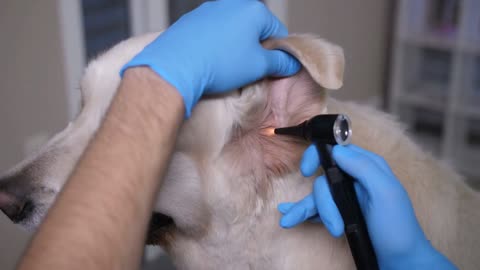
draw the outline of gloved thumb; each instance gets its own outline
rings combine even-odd
[[[288,53],[280,50],[265,50],[266,60],[267,61],[266,65],[267,67],[265,75],[266,76],[284,77],[291,76],[295,74],[300,70],[301,66],[300,62],[294,57]]]

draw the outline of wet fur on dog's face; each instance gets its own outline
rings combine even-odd
[[[227,183],[206,184],[207,179],[219,178],[219,182],[246,181],[259,197],[267,199],[272,179],[296,171],[296,163],[305,144],[288,138],[273,138],[261,132],[266,128],[296,124],[311,116],[325,111],[325,88],[340,88],[343,74],[343,54],[340,48],[318,38],[306,36],[292,36],[285,40],[269,41],[263,45],[269,48],[281,48],[297,56],[306,68],[296,76],[284,79],[266,79],[223,96],[207,97],[200,101],[191,118],[182,127],[170,168],[162,186],[154,211],[163,215],[154,215],[150,231],[149,243],[159,243],[168,238],[165,233],[173,228],[189,234],[197,234],[208,229],[209,220],[212,210],[209,201],[222,194],[210,195],[204,189],[208,186],[218,188]],[[125,62],[157,35],[153,34],[124,41],[90,64],[82,81],[82,109],[78,117],[37,152],[3,175],[0,181],[0,207],[15,222],[29,229],[35,229],[40,223],[92,137],[108,107],[119,83],[118,70]]]

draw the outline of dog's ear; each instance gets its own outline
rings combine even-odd
[[[326,113],[327,108],[326,103],[326,93],[325,89],[338,89],[342,86],[345,62],[343,51],[339,46],[312,35],[306,34],[299,35],[291,35],[283,39],[271,39],[263,43],[264,47],[270,49],[280,49],[286,51],[296,57],[303,64],[304,69],[294,76],[285,78],[274,78],[267,80],[267,84],[266,88],[270,90],[267,99],[267,110],[274,120],[271,126],[281,126],[297,124],[312,116],[322,113]]]
[[[285,50],[296,57],[304,67],[300,72],[291,77],[279,78],[270,78],[252,86],[241,92],[239,98],[234,99],[235,104],[230,106],[236,110],[233,114],[237,117],[229,144],[224,148],[232,170],[240,175],[245,173],[254,172],[255,179],[265,179],[271,176],[280,176],[298,170],[298,162],[304,149],[307,145],[305,142],[285,136],[272,136],[273,128],[296,125],[313,116],[327,112],[327,104],[326,89],[339,89],[342,85],[344,66],[344,58],[342,48],[311,35],[292,35],[284,39],[272,39],[263,43],[264,48]],[[268,187],[268,183],[260,181],[257,185],[257,190],[264,190]]]
[[[263,46],[268,49],[279,49],[288,52],[297,58],[315,81],[317,83],[321,86],[327,89],[338,89],[342,86],[345,62],[342,48],[325,40],[316,37],[312,35],[304,34],[299,35],[291,35],[283,39],[271,39],[264,42]]]

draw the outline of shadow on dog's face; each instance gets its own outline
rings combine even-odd
[[[191,118],[183,124],[168,172],[163,181],[154,210],[147,242],[168,245],[176,231],[186,235],[197,235],[207,232],[212,216],[224,215],[225,209],[240,207],[248,209],[252,197],[268,198],[270,180],[296,170],[296,166],[305,144],[290,138],[272,138],[261,131],[267,128],[297,124],[312,116],[326,111],[325,89],[338,89],[342,83],[344,61],[342,49],[316,37],[299,35],[280,40],[270,40],[263,44],[268,48],[280,48],[296,56],[306,68],[293,77],[280,79],[267,79],[223,96],[205,98],[196,107]],[[36,153],[7,172],[0,177],[0,208],[12,221],[32,230],[40,224],[99,125],[119,84],[118,70],[127,61],[153,39],[156,34],[125,41],[112,49],[89,65],[82,81],[82,110],[78,117]],[[237,195],[228,197],[229,190],[234,190]],[[219,201],[223,204],[218,208]]]

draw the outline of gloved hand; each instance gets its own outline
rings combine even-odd
[[[290,76],[299,71],[300,65],[298,61],[285,52],[277,50],[265,50],[259,42],[272,37],[280,38],[288,35],[287,28],[258,0],[221,0],[212,2],[206,2],[196,9],[182,17],[122,68],[121,76],[127,68],[139,66],[148,66],[177,89],[182,96],[186,107],[186,114],[188,118],[193,107],[204,93],[208,94],[219,93],[238,88],[268,75],[277,76]]]
[[[431,245],[424,234],[417,220],[408,194],[382,157],[354,145],[347,146],[335,146],[333,150],[333,157],[344,171],[356,179],[354,185],[378,261],[381,269],[443,269],[456,269],[454,265]],[[315,181],[313,187],[313,193],[296,203],[282,203],[277,207],[283,215],[280,223],[283,228],[291,228],[307,220],[322,222],[331,234],[337,238],[344,233],[344,223],[337,207],[334,202],[325,176],[320,176]],[[316,148],[312,145],[305,151],[301,163],[301,171],[304,176],[312,176],[321,164]]]

